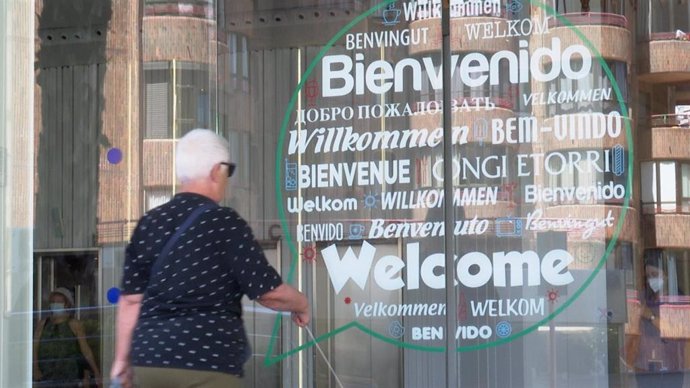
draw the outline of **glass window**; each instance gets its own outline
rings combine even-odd
[[[146,120],[146,126],[145,137],[151,139],[166,139],[172,137],[172,128],[171,123],[172,119],[172,90],[171,77],[172,73],[168,63],[147,63],[145,66],[144,76],[145,82]]]
[[[657,178],[656,163],[652,162],[641,162],[641,183],[641,197],[643,209],[643,212],[648,213],[653,213],[656,211],[657,195]]]
[[[146,200],[145,207],[146,211],[150,210],[163,204],[169,201],[172,197],[172,190],[167,187],[162,188],[151,188],[146,191]]]
[[[690,212],[690,164],[682,163],[681,166],[681,204],[680,202],[681,211],[685,213]]]
[[[676,212],[676,162],[659,162],[659,180],[660,206],[661,212]]]
[[[690,317],[690,301],[683,290],[687,289],[688,251],[657,249],[645,250],[643,268],[643,282],[637,290],[639,296],[628,303],[632,313],[630,329],[626,333],[626,363],[629,368],[638,371],[637,378],[638,383],[649,381],[654,381],[649,374],[661,370],[668,374],[668,384],[680,384],[682,377],[678,372],[685,370],[685,354],[690,336],[685,320]]]
[[[634,105],[622,113],[613,88],[617,84],[626,103],[685,99],[683,90],[660,86],[661,78],[627,72],[637,63],[609,60],[602,66],[595,51],[610,59],[604,31],[625,27],[629,16],[655,32],[684,27],[687,1],[633,2],[625,0],[580,1],[452,0],[451,21],[453,76],[443,84],[440,0],[392,1],[320,1],[144,0],[141,13],[121,1],[0,1],[0,165],[0,310],[0,387],[47,386],[63,379],[76,386],[108,386],[115,344],[116,311],[129,242],[140,219],[190,187],[177,181],[176,142],[193,128],[207,128],[229,140],[229,161],[237,165],[220,202],[243,216],[259,246],[284,281],[304,292],[312,307],[309,330],[296,327],[289,315],[244,299],[242,315],[249,345],[243,384],[250,388],[309,387],[641,387],[645,378],[660,388],[683,370],[687,353],[679,352],[690,336],[686,295],[690,290],[690,248],[655,248],[647,235],[655,217],[637,217],[639,202],[624,200],[640,189],[643,213],[667,212],[682,220],[690,210],[690,162],[670,160],[641,161],[641,175],[625,170],[633,156],[622,141],[644,148],[638,133],[598,138],[583,130],[564,134],[554,119],[635,116],[649,109]],[[227,266],[236,249],[218,252],[218,268]],[[451,134],[450,160],[445,157],[443,135]],[[226,279],[198,286],[227,288]],[[545,20],[553,7],[563,17]],[[654,350],[677,351],[673,359]],[[661,263],[647,273],[647,260]],[[444,128],[444,113],[450,113],[450,128]],[[213,154],[210,148],[192,162]]]
[[[666,212],[674,213],[677,212],[688,213],[688,194],[689,190],[687,177],[689,172],[689,165],[685,163],[666,161],[660,162],[641,162],[642,198],[643,213]]]
[[[568,150],[570,151],[547,154],[545,158],[545,168],[544,175],[549,177],[549,184],[553,189],[574,188],[580,187],[589,190],[594,190],[598,187],[610,185],[624,188],[627,177],[624,173],[617,174],[612,171],[613,161],[613,150],[602,151],[598,150],[584,150],[580,151]],[[587,203],[607,203],[611,204],[623,202],[623,197],[618,198],[578,200],[574,197],[560,202],[564,204]],[[557,175],[549,174],[549,171],[560,171]],[[627,157],[627,152],[623,152],[623,162]]]
[[[547,109],[550,115],[574,113],[584,110],[601,111],[607,113],[616,111],[627,117],[628,112],[621,112],[621,108],[616,96],[609,74],[598,61],[593,61],[592,66],[592,73],[578,80],[571,80],[564,77],[560,77],[548,83],[549,92],[553,93],[557,96],[560,93],[568,93],[575,90],[580,91],[587,91],[598,90],[600,94],[594,98],[592,94],[587,98],[580,98],[571,101],[565,100],[559,104],[550,104]],[[628,97],[627,84],[627,63],[616,61],[607,61],[606,64],[619,89],[624,100],[627,104]],[[578,66],[581,66],[581,62],[578,62]]]
[[[33,272],[32,261],[34,246],[34,189],[35,159],[36,155],[33,130],[38,114],[34,115],[36,78],[35,68],[37,55],[34,44],[39,39],[36,27],[35,11],[35,2],[14,2],[0,4],[0,107],[0,164],[0,261],[3,271],[0,281],[2,295],[0,306],[0,387],[30,386],[32,379],[32,331],[33,321],[32,306]]]
[[[480,101],[483,103],[483,99],[487,98],[498,106],[505,108],[512,109],[516,103],[515,98],[516,93],[514,91],[519,89],[519,85],[513,85],[507,82],[509,75],[509,68],[506,60],[499,62],[498,79],[501,81],[496,85],[491,85],[485,82],[483,85],[470,87],[463,82],[460,66],[464,56],[459,54],[456,69],[453,74],[452,81],[452,97],[456,100],[458,105],[466,104],[473,105]],[[422,79],[421,92],[419,92],[420,101],[428,102],[433,101],[442,102],[442,91],[433,88],[433,82],[439,82],[426,77]],[[435,53],[432,57],[436,74],[441,74],[441,68],[440,64],[443,59]],[[481,76],[480,74],[474,74],[469,78],[477,78]]]
[[[690,27],[690,6],[688,0],[678,0],[674,5],[675,9],[672,15],[673,19],[673,25],[675,29],[680,29],[686,33],[690,33],[688,27]]]
[[[643,40],[653,40],[660,39],[664,40],[675,39],[681,39],[675,33],[687,33],[690,7],[687,0],[646,0],[639,2],[637,33],[638,39]]]

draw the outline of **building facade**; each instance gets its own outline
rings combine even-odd
[[[0,236],[1,260],[0,387],[35,385],[34,329],[49,313],[48,298],[53,288],[66,287],[75,297],[75,317],[81,321],[102,374],[107,377],[114,347],[114,311],[127,241],[140,216],[178,193],[174,163],[175,141],[193,128],[210,128],[228,139],[237,169],[223,203],[238,210],[250,223],[267,256],[284,278],[307,294],[314,320],[307,331],[247,300],[244,315],[254,355],[246,365],[247,387],[607,387],[690,386],[690,298],[690,10],[688,0],[451,0],[394,1],[52,0],[14,0],[0,4]],[[84,370],[84,384],[95,384],[93,371]]]

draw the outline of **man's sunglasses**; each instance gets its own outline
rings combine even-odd
[[[231,177],[233,174],[235,170],[236,166],[237,165],[233,163],[221,162],[220,164],[228,167],[228,177]]]

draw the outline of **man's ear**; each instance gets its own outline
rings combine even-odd
[[[219,163],[218,163],[214,165],[210,173],[211,180],[215,182],[219,180],[220,173],[222,173],[222,171],[219,171],[222,169],[222,165]]]

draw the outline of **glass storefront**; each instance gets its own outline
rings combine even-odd
[[[41,350],[52,303],[66,303],[97,366],[82,361],[76,379],[83,387],[106,383],[113,355],[115,315],[126,245],[139,217],[170,199],[179,191],[174,158],[176,140],[194,128],[209,128],[227,138],[236,171],[223,204],[237,209],[250,224],[270,263],[311,301],[313,320],[308,330],[296,328],[288,318],[246,300],[243,315],[253,353],[245,368],[246,387],[633,387],[690,385],[690,331],[687,327],[690,285],[690,140],[686,117],[690,103],[690,70],[664,54],[689,51],[688,1],[452,0],[444,10],[441,0],[379,1],[346,0],[254,1],[238,0],[14,0],[0,4],[0,246],[1,253],[0,387],[41,386]],[[83,345],[75,357],[85,358]]]

